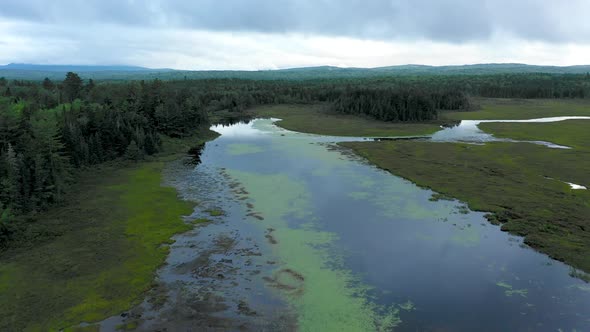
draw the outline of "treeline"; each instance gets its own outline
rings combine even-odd
[[[344,91],[334,102],[332,106],[332,110],[339,113],[358,115],[367,115],[382,121],[395,122],[420,122],[438,119],[438,110],[470,110],[471,106],[470,102],[465,94],[457,91],[433,92],[428,92],[417,90],[375,89],[360,88]]]
[[[218,80],[201,80],[104,82],[84,81],[74,73],[68,73],[63,81],[44,80],[40,82],[6,80],[0,77],[0,237],[7,232],[6,226],[14,216],[42,210],[62,200],[76,169],[123,157],[132,160],[138,160],[161,150],[161,136],[180,137],[191,135],[209,123],[209,117],[238,115],[251,106],[263,104],[332,102],[335,111],[352,114],[364,114],[386,121],[424,121],[436,119],[438,109],[469,110],[469,96],[524,98],[586,98],[590,96],[590,77],[586,75],[562,75],[528,74],[523,75],[386,77],[365,79],[327,79],[300,81],[263,81],[230,79]]]

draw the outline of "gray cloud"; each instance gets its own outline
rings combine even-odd
[[[137,27],[164,28],[181,28],[220,31],[242,31],[272,33],[298,33],[384,40],[405,40],[422,39],[457,43],[490,39],[494,33],[505,33],[525,40],[556,42],[586,42],[590,40],[590,26],[584,16],[590,11],[590,1],[584,0],[557,1],[553,0],[343,0],[148,0],[97,0],[73,1],[59,0],[3,0],[0,9],[0,17],[38,23],[74,26],[79,29],[85,29],[93,25],[106,23]]]

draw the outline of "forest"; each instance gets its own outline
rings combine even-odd
[[[509,98],[586,98],[590,96],[590,76],[581,74],[511,74],[468,76],[428,76],[386,77],[354,79],[281,80],[213,79],[164,81],[160,80],[115,82],[84,80],[76,73],[69,72],[62,81],[53,81],[47,78],[40,82],[0,79],[0,246],[7,246],[22,216],[44,210],[53,205],[62,203],[69,186],[75,181],[77,170],[120,158],[136,162],[161,150],[161,137],[186,137],[209,125],[211,117],[238,115],[254,105],[297,103],[330,103],[334,112],[369,116],[379,120],[393,122],[418,122],[436,119],[440,110],[469,110],[473,108],[470,98],[474,96]]]
[[[418,122],[438,119],[438,110],[458,110],[465,111],[471,109],[470,101],[464,93],[457,91],[435,92],[427,93],[420,91],[403,91],[391,89],[361,89],[348,90],[340,95],[333,103],[332,110],[339,113],[359,115],[367,115],[381,121],[396,122]]]

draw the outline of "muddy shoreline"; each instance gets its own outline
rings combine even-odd
[[[153,286],[141,304],[120,315],[104,320],[99,324],[102,330],[126,329],[144,331],[263,330],[275,330],[290,331],[297,329],[295,312],[276,294],[272,294],[272,289],[292,290],[278,281],[274,269],[277,263],[268,248],[277,242],[272,239],[272,229],[261,235],[246,223],[235,223],[251,217],[262,218],[252,210],[253,204],[244,202],[247,192],[220,169],[206,168],[199,170],[195,160],[201,160],[193,155],[171,163],[165,168],[165,183],[176,188],[183,199],[197,203],[195,211],[184,219],[189,224],[200,221],[191,231],[175,236],[166,263],[157,273]],[[201,177],[202,187],[190,188],[184,185],[187,177]],[[223,211],[222,215],[212,216],[210,211]]]

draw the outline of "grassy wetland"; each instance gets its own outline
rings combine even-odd
[[[516,139],[517,140],[542,141],[547,141],[572,148],[580,152],[590,150],[590,122],[587,120],[567,120],[556,123],[483,123],[479,125],[479,128],[498,137]],[[587,157],[583,153],[581,157]]]
[[[116,162],[80,174],[80,182],[71,189],[68,206],[55,207],[40,216],[31,216],[32,227],[24,235],[20,246],[2,253],[0,257],[0,331],[54,331],[77,326],[81,322],[94,322],[119,313],[138,303],[152,286],[155,271],[164,262],[173,235],[192,228],[182,220],[182,216],[191,214],[194,203],[179,200],[175,188],[162,187],[162,171],[167,161],[177,159],[191,145],[216,136],[211,132],[204,138],[194,138],[182,140],[165,140],[168,151],[139,164],[123,164]],[[40,217],[43,222],[35,222]]]
[[[250,111],[254,116],[280,118],[280,126],[289,130],[314,134],[336,136],[356,136],[379,137],[402,136],[421,136],[431,134],[439,130],[441,122],[434,121],[431,123],[388,123],[365,117],[335,113],[328,110],[328,105],[323,105],[283,105],[261,106],[255,108]]]

